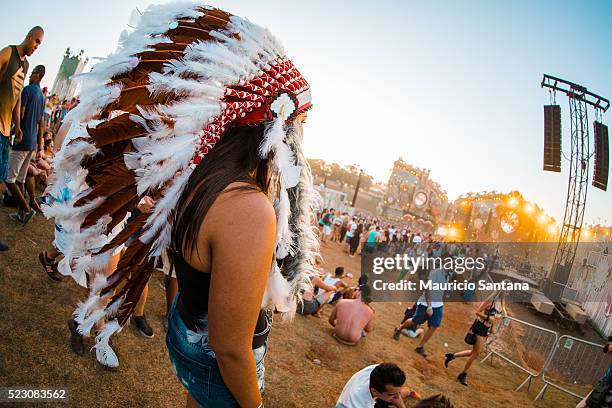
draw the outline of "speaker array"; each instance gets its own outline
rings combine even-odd
[[[559,105],[544,105],[544,165],[543,167],[545,171],[560,172],[561,170],[561,110]]]
[[[600,122],[596,121],[594,124],[595,148],[595,165],[592,186],[606,191],[607,187],[609,168],[609,148],[608,127]]]

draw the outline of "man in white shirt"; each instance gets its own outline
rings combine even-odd
[[[395,364],[391,363],[384,363],[377,365],[371,365],[354,374],[346,384],[340,396],[337,401],[335,408],[372,408],[376,405],[377,400],[383,402],[382,406],[387,406],[399,408],[405,408],[404,399],[411,397],[419,400],[421,396],[403,385],[406,379],[404,372]]]

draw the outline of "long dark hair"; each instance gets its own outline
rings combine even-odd
[[[231,189],[233,190],[256,191],[268,192],[270,180],[268,160],[260,157],[259,150],[265,131],[265,124],[255,126],[231,127],[209,153],[203,158],[201,163],[194,169],[178,201],[172,232],[172,249],[179,254],[191,254],[196,246],[198,234],[206,214],[219,195],[233,182],[244,182],[249,184]]]

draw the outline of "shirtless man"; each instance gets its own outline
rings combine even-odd
[[[374,310],[370,304],[371,300],[369,287],[363,286],[361,289],[361,299],[343,299],[339,301],[336,307],[330,316],[329,322],[335,329],[333,335],[340,342],[347,345],[356,345],[358,341],[373,329]]]

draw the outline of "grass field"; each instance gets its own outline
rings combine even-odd
[[[0,206],[0,238],[8,240],[13,249],[0,255],[0,387],[60,387],[69,389],[69,402],[58,406],[86,407],[184,407],[184,391],[171,369],[166,350],[162,320],[165,306],[164,292],[159,285],[161,275],[152,277],[146,309],[147,317],[155,332],[154,339],[143,338],[127,325],[113,340],[122,365],[115,371],[106,370],[96,362],[93,352],[80,357],[70,351],[66,322],[83,292],[69,278],[60,283],[53,282],[44,273],[37,259],[38,253],[52,241],[52,223],[38,215],[23,229],[12,224],[8,217],[9,209]],[[402,316],[405,306],[397,303],[377,303],[375,329],[359,346],[350,347],[339,344],[331,336],[331,327],[327,322],[331,307],[324,309],[322,318],[297,316],[293,322],[275,321],[266,362],[266,386],[265,401],[267,407],[332,407],[345,383],[353,373],[367,365],[387,361],[397,363],[407,374],[407,384],[425,396],[442,392],[451,398],[456,407],[574,407],[578,401],[553,389],[548,390],[542,401],[531,402],[542,385],[534,381],[530,391],[513,391],[525,378],[521,372],[495,360],[493,365],[476,363],[469,377],[469,387],[465,388],[456,381],[462,362],[454,362],[448,370],[442,364],[444,352],[464,349],[463,337],[473,318],[472,305],[455,303],[445,306],[444,324],[427,346],[430,357],[426,360],[413,352],[416,342],[403,336],[399,343],[391,339],[392,330]],[[359,275],[358,257],[350,258],[341,252],[339,244],[331,243],[323,246],[326,268],[331,271],[335,266],[342,265],[355,276]],[[93,339],[87,339],[86,345],[93,345]]]

